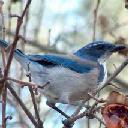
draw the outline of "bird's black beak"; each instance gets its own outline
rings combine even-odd
[[[115,47],[110,51],[112,52],[116,52],[126,49],[126,46],[122,45],[115,45]]]

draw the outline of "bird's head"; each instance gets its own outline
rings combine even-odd
[[[112,55],[112,53],[122,50],[126,48],[124,45],[121,45],[109,43],[105,41],[95,41],[95,42],[88,44],[87,45],[76,52],[74,54],[82,58],[89,59],[95,61],[100,61],[98,60],[103,61],[104,61],[108,58],[109,58],[110,55]]]

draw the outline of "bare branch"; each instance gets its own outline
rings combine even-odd
[[[38,125],[31,113],[29,111],[21,100],[12,87],[7,83],[6,82],[7,86],[7,87],[11,93],[16,99],[26,114],[31,121],[34,125],[34,126],[38,128]]]
[[[46,87],[49,83],[48,81],[47,83],[43,85],[39,85],[31,82],[25,82],[21,80],[14,79],[10,77],[6,77],[8,78],[5,80],[10,80],[19,84],[23,86],[21,87],[25,86],[29,86],[33,88],[34,89],[39,89],[37,88],[44,89],[44,87]],[[2,80],[1,79],[1,81],[2,81]]]

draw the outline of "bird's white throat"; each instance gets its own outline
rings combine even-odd
[[[103,85],[107,79],[107,72],[106,63],[105,59],[102,59],[98,60],[99,64],[103,66],[104,70],[104,76],[103,81],[99,84],[102,85]]]

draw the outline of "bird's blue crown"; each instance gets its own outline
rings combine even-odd
[[[120,45],[116,45],[111,43],[109,43],[105,41],[95,41],[95,42],[87,44],[87,45],[80,49],[76,52],[74,54],[82,58],[84,58],[96,61],[100,58],[106,54],[107,55],[111,55],[112,53],[125,48],[123,47],[125,46]]]

